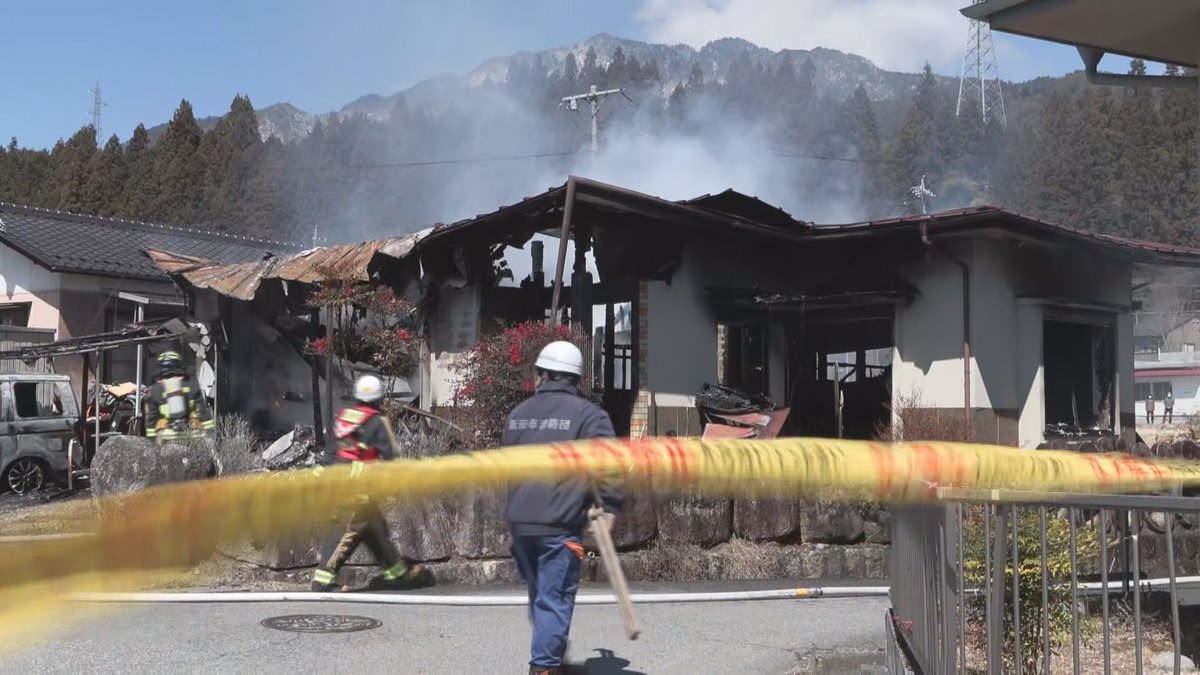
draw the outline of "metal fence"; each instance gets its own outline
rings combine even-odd
[[[892,513],[892,628],[915,673],[929,675],[968,672],[968,647],[985,653],[972,659],[972,666],[990,674],[1064,672],[1063,658],[1076,675],[1083,671],[1082,650],[1102,649],[1103,674],[1113,674],[1113,599],[1130,608],[1135,673],[1149,668],[1143,642],[1144,595],[1152,591],[1169,593],[1175,674],[1181,671],[1181,642],[1174,534],[1177,518],[1200,514],[1199,499],[1172,495],[1080,495],[989,491],[984,493],[941,490],[941,497],[948,501],[938,506],[898,507]],[[1167,579],[1145,580],[1140,534],[1146,514],[1163,514],[1154,520],[1165,539]],[[1052,598],[1069,595],[1070,638],[1052,644]],[[1084,645],[1080,623],[1088,600],[1099,599],[1100,633]],[[1095,542],[1095,554],[1080,552],[1080,541]],[[1097,571],[1099,581],[1081,581],[1079,576]],[[1032,538],[1039,541],[1033,550],[1020,550]],[[971,532],[972,546],[965,544],[964,525]],[[1065,566],[1047,564],[1066,555]],[[1025,660],[1040,653],[1032,670]],[[1040,577],[1037,583],[1021,577],[1030,574]],[[1018,536],[1019,522],[1027,528]],[[891,673],[903,672],[890,664]]]
[[[54,329],[29,328],[16,326],[0,326],[0,351],[9,351],[36,345],[48,344],[54,342],[56,333]],[[19,359],[0,359],[0,372],[11,373],[42,373],[51,372],[52,366],[46,357],[42,357],[32,361],[23,361]]]

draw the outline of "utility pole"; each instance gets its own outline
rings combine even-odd
[[[602,102],[610,95],[620,95],[632,102],[628,95],[620,88],[598,91],[596,86],[592,85],[587,93],[563,97],[560,103],[560,107],[564,106],[571,111],[579,111],[579,101],[584,100],[588,105],[590,118],[591,158],[594,165],[599,149],[599,112]]]
[[[102,98],[100,81],[98,81],[93,89],[88,91],[94,95],[94,105],[91,113],[93,120],[93,127],[95,132],[97,145],[102,146],[104,142],[102,136],[101,116],[102,108],[108,106]]]
[[[910,193],[920,202],[922,215],[927,215],[927,199],[937,197],[934,193],[925,186],[925,175],[922,175],[920,185],[910,188]]]

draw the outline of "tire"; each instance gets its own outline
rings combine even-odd
[[[14,461],[4,473],[3,482],[3,488],[17,494],[32,494],[41,490],[48,484],[46,468],[35,459],[28,457],[22,457]]]

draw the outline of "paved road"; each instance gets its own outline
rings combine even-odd
[[[308,675],[313,673],[472,674],[525,673],[529,631],[524,608],[411,607],[320,603],[266,604],[136,605],[115,614],[106,612],[81,625],[62,632],[61,639],[24,650],[0,665],[0,675],[43,673],[234,673]],[[643,605],[637,609],[644,633],[636,643],[626,639],[616,606],[587,606],[577,608],[568,660],[577,665],[572,675],[644,675],[757,673],[783,675],[794,669],[804,654],[835,649],[880,648],[883,640],[885,598],[660,605]],[[349,634],[297,634],[272,630],[259,625],[264,618],[299,613],[360,615],[381,620],[381,628]],[[695,585],[685,590],[717,590],[711,585]],[[80,611],[95,614],[95,605]]]

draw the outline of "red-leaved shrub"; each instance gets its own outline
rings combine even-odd
[[[564,325],[548,326],[539,322],[529,322],[513,326],[495,335],[483,338],[472,346],[452,368],[460,380],[455,403],[459,408],[460,418],[473,432],[476,442],[492,447],[499,442],[507,417],[514,407],[532,395],[536,379],[535,362],[539,351],[550,342],[561,340],[573,342],[584,353],[586,364],[589,347],[587,336]],[[591,392],[591,383],[586,375],[581,387],[585,394]]]
[[[340,281],[325,281],[310,296],[308,304],[315,308],[331,310],[336,318],[331,335],[308,341],[307,352],[321,357],[329,354],[356,362],[372,363],[385,378],[403,377],[412,373],[420,358],[421,339],[412,304],[394,294],[391,288],[362,282]]]

